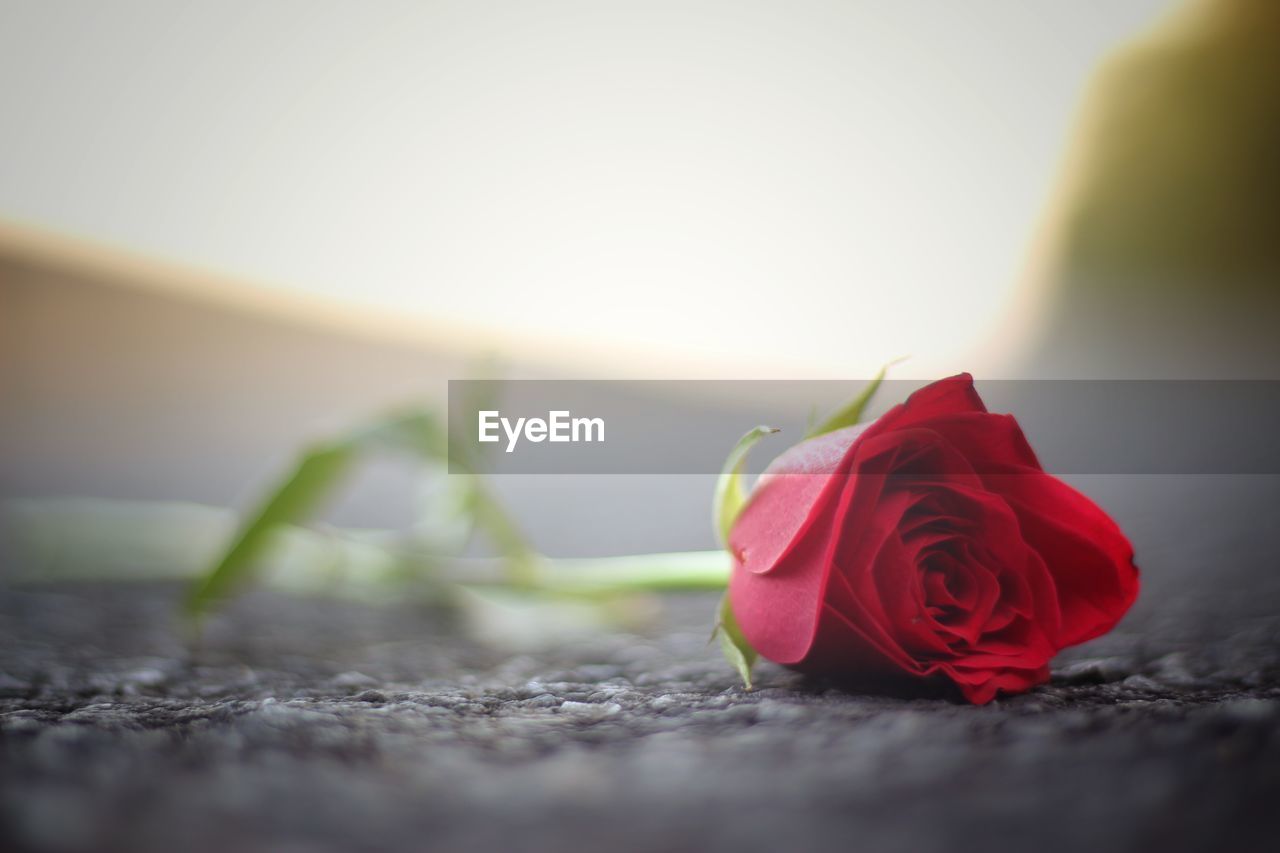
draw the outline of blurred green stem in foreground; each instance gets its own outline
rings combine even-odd
[[[335,578],[336,567],[315,567],[317,586],[327,581],[338,588],[399,581],[421,584],[432,598],[450,599],[449,587],[502,587],[534,593],[591,598],[643,591],[724,589],[730,572],[727,556],[717,551],[598,558],[552,559],[536,553],[477,473],[473,462],[448,457],[447,430],[432,413],[421,408],[398,412],[338,439],[311,446],[243,524],[214,564],[196,580],[186,600],[186,612],[197,623],[221,602],[258,576],[281,535],[308,522],[339,489],[349,471],[362,460],[376,453],[396,454],[424,467],[443,486],[421,524],[402,535],[363,532],[358,538],[367,546],[381,548],[386,559],[346,563],[347,577]],[[460,555],[474,534],[481,534],[497,552],[497,558],[468,558]]]
[[[452,587],[503,588],[589,597],[608,591],[721,590],[727,581],[730,561],[723,551],[697,551],[602,557],[552,558],[532,553],[527,563],[525,584],[513,588],[504,557],[474,557],[419,550],[418,535],[390,529],[339,528],[324,524],[305,526],[289,524],[274,529],[251,572],[242,579],[276,591],[383,601],[446,596]],[[17,560],[4,579],[19,584],[73,581],[150,582],[184,581],[207,586],[210,565],[225,560],[229,543],[245,529],[228,509],[189,503],[62,498],[11,501],[0,507],[0,524]]]

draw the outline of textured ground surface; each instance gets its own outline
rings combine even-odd
[[[743,693],[704,639],[709,599],[671,599],[651,636],[613,635],[535,655],[504,656],[469,643],[437,615],[417,610],[253,594],[214,624],[202,651],[193,656],[171,630],[176,587],[105,585],[0,591],[0,849],[63,851],[366,850],[387,849],[601,851],[860,849],[894,851],[1275,849],[1280,791],[1280,617],[1256,588],[1187,602],[1185,607],[1140,607],[1121,631],[1061,658],[1052,686],[979,709],[945,701],[854,695],[765,666],[758,689]]]

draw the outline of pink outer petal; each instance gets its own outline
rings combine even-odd
[[[756,484],[749,501],[742,511],[730,535],[730,549],[748,572],[764,573],[773,569],[819,518],[827,507],[838,495],[838,486],[833,486],[838,471],[848,467],[844,459],[866,426],[854,426],[799,444],[780,455],[769,467]]]
[[[729,594],[735,616],[746,638],[759,653],[771,660],[786,665],[797,663],[803,659],[811,645],[830,563],[827,553],[829,540],[833,538],[834,514],[830,514],[817,526],[810,526],[808,535],[800,538],[797,547],[791,548],[776,570],[765,574],[757,574],[747,570],[737,560],[729,585]]]
[[[745,636],[762,655],[778,663],[791,664],[801,661],[811,645],[830,563],[830,550],[845,514],[837,508],[859,438],[869,427],[861,425],[840,430],[793,447],[775,460],[760,479],[730,533],[729,546],[735,565],[729,584],[730,600]]]

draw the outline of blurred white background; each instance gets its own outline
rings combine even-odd
[[[1101,57],[1157,17],[1166,0],[1009,0],[861,2],[218,2],[5,2],[0,9],[0,215],[310,294],[494,333],[532,336],[553,347],[574,344],[659,352],[707,375],[861,377],[894,355],[914,356],[898,375],[927,375],[1001,362],[1000,349],[1015,346],[1006,323],[1026,246],[1041,217],[1084,83]]]

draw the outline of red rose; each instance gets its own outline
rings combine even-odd
[[[769,466],[734,525],[728,542],[735,557],[729,599],[745,638],[764,657],[802,671],[864,679],[950,679],[972,703],[987,703],[999,692],[1021,692],[1048,679],[1048,662],[1060,650],[1111,630],[1135,600],[1139,582],[1131,545],[1113,521],[1091,501],[1043,470],[1013,417],[988,413],[967,373],[928,385],[872,423],[842,429],[792,447]]]

